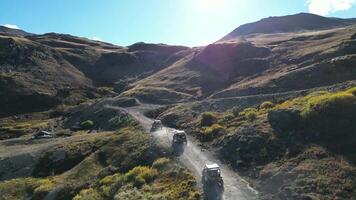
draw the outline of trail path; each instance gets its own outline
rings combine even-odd
[[[222,170],[222,175],[224,182],[224,189],[223,200],[253,200],[258,198],[258,192],[251,188],[247,182],[242,178],[235,173],[227,166],[223,164],[208,151],[203,151],[194,141],[194,139],[188,136],[188,143],[185,148],[184,153],[178,158],[182,163],[194,173],[200,183],[201,176],[201,172],[203,168],[206,163],[218,163]],[[150,105],[142,105],[138,106],[129,108],[125,108],[126,111],[142,124],[143,127],[148,131],[150,130],[153,120],[147,117],[143,114],[145,110],[152,109],[158,106]],[[152,133],[159,143],[163,145],[170,146],[173,137],[173,133],[174,129],[163,127],[163,129],[156,131]]]

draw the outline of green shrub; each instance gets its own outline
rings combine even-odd
[[[250,121],[254,121],[257,117],[257,112],[253,111],[249,111],[245,113],[245,115],[246,119]]]
[[[75,200],[88,200],[86,199],[95,200],[99,200],[103,199],[97,191],[91,188],[87,189],[86,189],[79,191],[81,192],[72,199]]]
[[[109,125],[111,129],[116,129],[126,127],[130,125],[132,121],[131,120],[128,116],[116,116],[112,118],[109,121]]]
[[[227,113],[229,114],[225,114],[222,119],[221,121],[224,122],[228,122],[232,120],[232,118],[233,120],[235,116],[233,114]]]
[[[356,96],[356,87],[354,87],[349,89],[345,92],[349,93],[354,94],[352,95]]]
[[[307,104],[303,110],[301,115],[305,122],[310,127],[319,132],[324,133],[323,137],[328,138],[339,135],[351,134],[356,132],[356,96],[353,96],[353,94],[348,92],[339,92],[337,93],[330,93],[318,96],[313,97],[308,99]]]
[[[200,122],[201,126],[210,126],[215,123],[217,122],[217,118],[214,113],[210,112],[206,112],[201,115],[201,120]]]
[[[171,162],[169,158],[167,158],[163,157],[165,158],[160,158],[153,162],[152,167],[153,168],[160,170],[161,170],[167,167],[170,163]]]
[[[210,141],[219,135],[222,134],[225,129],[221,125],[217,124],[214,124],[209,127],[205,127],[202,129],[201,140],[206,141]]]
[[[124,175],[123,177],[120,173],[116,173],[116,174],[104,177],[104,178],[100,180],[98,186],[100,186],[99,191],[100,193],[108,199],[112,199],[118,189],[124,185]]]
[[[139,166],[134,168],[125,174],[125,180],[128,182],[132,182],[135,187],[141,187],[143,184],[152,182],[157,176],[158,174],[157,170],[155,169],[144,166]]]
[[[274,104],[273,103],[269,101],[267,101],[263,102],[260,106],[260,109],[269,109],[274,107]]]
[[[47,179],[43,179],[38,181],[38,187],[35,188],[33,192],[34,193],[33,197],[36,197],[33,199],[41,199],[45,197],[50,191],[52,191],[55,185],[56,184],[52,181],[54,180]]]
[[[232,112],[235,117],[239,116],[239,113],[242,111],[240,107],[234,107],[232,110]]]
[[[81,124],[81,127],[85,130],[92,128],[94,126],[94,122],[90,120],[85,120],[87,121],[83,121]]]
[[[242,116],[244,116],[247,120],[252,121],[254,121],[257,117],[257,113],[258,113],[257,109],[253,108],[247,108],[241,112],[240,113],[239,115]]]
[[[30,195],[32,198],[30,199],[42,199],[51,191],[52,191],[55,186],[56,182],[55,178],[47,178],[43,179],[37,178],[15,178],[17,179],[13,179],[0,182],[0,199],[13,200],[23,199],[27,199]]]

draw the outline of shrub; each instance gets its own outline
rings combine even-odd
[[[209,127],[207,127],[203,128],[202,133],[202,138],[200,138],[204,141],[210,141],[222,133],[225,129],[221,125],[217,124],[214,124]]]
[[[224,115],[222,119],[222,122],[228,122],[233,119],[234,119],[235,116],[233,114],[227,113],[229,114]]]
[[[311,128],[319,132],[324,134],[323,137],[326,138],[331,138],[334,136],[340,135],[351,134],[356,132],[356,96],[353,96],[353,94],[346,92],[340,92],[336,93],[331,93],[313,97],[307,100],[307,104],[303,110],[301,115],[306,124]]]
[[[246,108],[244,111],[240,112],[240,115],[244,116],[247,120],[252,121],[254,121],[257,117],[257,111],[258,113],[257,109],[253,108]]]
[[[352,95],[356,96],[356,87],[352,87],[354,88],[351,88],[346,91],[347,93],[351,93]]]
[[[269,101],[267,101],[263,102],[260,106],[260,109],[268,109],[274,107],[274,104],[273,103]]]
[[[232,110],[232,112],[235,117],[239,116],[239,113],[242,111],[240,107],[234,107]]]
[[[158,173],[156,169],[151,168],[144,166],[139,166],[134,168],[125,174],[125,180],[128,182],[132,182],[135,187],[141,187],[143,184],[151,182],[157,177]]]
[[[85,130],[92,128],[94,126],[94,122],[90,120],[85,120],[87,121],[83,121],[81,124],[81,127]]]
[[[215,123],[216,123],[217,119],[214,113],[210,112],[206,112],[202,114],[201,117],[201,123],[200,121],[201,126],[210,126]]]
[[[52,191],[56,183],[56,180],[52,178],[41,179],[37,178],[15,178],[17,179],[13,179],[0,182],[0,199],[12,200],[23,199],[28,199],[29,196],[31,196],[31,199],[42,199],[51,191]]]
[[[130,125],[131,123],[131,119],[129,117],[125,116],[116,116],[112,118],[109,121],[109,125],[111,129],[116,129],[126,127]]]
[[[75,200],[88,200],[86,199],[95,200],[99,200],[103,199],[98,192],[91,188],[87,189],[86,189],[79,191],[81,192],[72,199]]]
[[[34,195],[32,196],[37,197],[33,199],[41,199],[45,197],[54,187],[55,185],[53,181],[54,180],[44,179],[43,179],[38,182],[38,184],[39,186],[34,189]]]
[[[166,168],[169,164],[171,162],[169,158],[167,158],[163,157],[165,158],[160,158],[153,162],[152,167],[153,168],[160,170]]]
[[[245,115],[246,119],[250,121],[254,121],[257,117],[257,112],[255,111],[249,111],[245,113]]]

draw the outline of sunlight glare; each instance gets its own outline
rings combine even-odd
[[[206,11],[220,10],[224,8],[226,6],[227,0],[193,0],[195,3],[195,7],[199,9],[199,10]]]

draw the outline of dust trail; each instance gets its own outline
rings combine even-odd
[[[258,192],[252,189],[247,182],[240,177],[235,173],[227,166],[223,164],[216,158],[208,152],[202,150],[195,142],[194,144],[194,139],[188,136],[188,143],[185,148],[184,153],[178,158],[182,163],[194,173],[198,180],[202,179],[201,178],[201,172],[203,168],[206,163],[218,163],[222,170],[222,175],[224,182],[224,186],[225,190],[223,196],[223,200],[250,200],[257,199]],[[153,120],[148,118],[143,114],[144,110],[152,108],[149,104],[130,108],[125,108],[125,110],[131,115],[138,121],[139,121],[146,130],[149,131]],[[151,133],[157,140],[160,144],[170,147],[171,141],[173,137],[173,133],[174,129],[165,127],[161,130]]]

